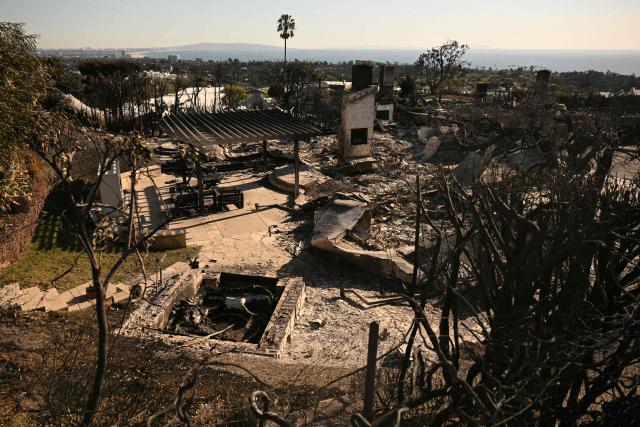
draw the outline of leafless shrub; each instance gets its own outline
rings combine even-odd
[[[535,179],[518,176],[490,184],[478,182],[468,191],[451,178],[442,177],[439,191],[447,213],[435,229],[453,231],[454,244],[445,249],[445,258],[432,254],[436,273],[446,284],[437,333],[422,311],[420,301],[412,295],[406,296],[416,315],[416,323],[427,335],[426,345],[438,356],[434,363],[419,367],[418,387],[414,393],[402,393],[403,379],[395,408],[369,423],[357,415],[353,418],[356,425],[398,425],[414,421],[409,410],[442,401],[430,416],[429,424],[439,425],[463,422],[487,425],[573,424],[577,422],[621,420],[637,407],[639,347],[638,332],[640,325],[638,298],[640,209],[637,186],[608,180],[618,136],[609,126],[581,116],[574,136],[554,152],[558,167]],[[472,276],[471,294],[461,289],[461,265],[468,266]],[[475,322],[474,340],[460,330]],[[471,361],[466,366],[460,362],[463,350]],[[430,275],[424,282],[427,287],[434,285]],[[477,341],[477,345],[467,345],[467,341]],[[618,415],[610,408],[621,408]]]

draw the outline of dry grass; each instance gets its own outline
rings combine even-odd
[[[23,287],[39,286],[44,289],[54,287],[61,291],[69,289],[87,282],[91,280],[91,270],[89,261],[83,249],[79,239],[64,229],[61,220],[53,215],[47,215],[41,219],[32,241],[24,253],[20,261],[0,270],[0,286],[17,281]],[[130,256],[120,269],[114,278],[115,282],[124,281],[140,274],[140,263],[136,256]],[[164,268],[178,261],[185,261],[187,256],[194,258],[200,248],[193,247],[189,248],[166,251],[167,255],[160,265]],[[117,247],[112,250],[102,253],[103,272],[116,262],[120,255]],[[148,272],[153,274],[156,270],[156,259],[164,253],[149,252],[142,255]]]

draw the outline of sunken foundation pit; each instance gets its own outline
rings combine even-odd
[[[269,277],[222,272],[190,270],[172,275],[146,300],[131,314],[124,328],[126,335],[149,338],[158,338],[170,344],[197,349],[207,349],[234,350],[276,356],[287,344],[303,305],[305,297],[305,284],[299,279]]]

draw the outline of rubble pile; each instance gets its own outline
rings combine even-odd
[[[330,182],[324,184],[318,193],[331,196],[336,191],[349,192],[363,196],[367,199],[371,208],[371,221],[369,230],[350,231],[346,235],[346,239],[368,250],[380,250],[412,244],[414,237],[415,194],[413,190],[415,176],[420,175],[424,187],[428,188],[434,185],[436,177],[441,171],[440,165],[432,161],[426,161],[422,154],[424,149],[415,128],[397,128],[390,133],[374,133],[374,155],[380,167],[372,172],[356,175],[345,175],[340,173],[339,168],[335,137],[321,137],[314,143],[307,146],[301,154],[305,162],[333,178]],[[446,135],[450,130],[446,126],[437,131]],[[448,140],[442,146],[447,147],[454,143]],[[312,189],[309,194],[314,194]]]
[[[215,337],[219,340],[241,342],[258,343],[270,319],[278,299],[273,292],[263,286],[257,285],[250,285],[236,288],[219,288],[207,286],[202,287],[198,295],[194,299],[188,298],[182,299],[172,307],[166,330],[171,332],[202,336]]]

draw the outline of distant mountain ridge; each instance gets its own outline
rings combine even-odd
[[[134,49],[141,51],[152,51],[156,52],[169,51],[245,51],[268,50],[282,50],[282,47],[278,46],[262,44],[240,43],[218,43],[205,42],[199,43],[168,47],[161,47],[142,49]]]

